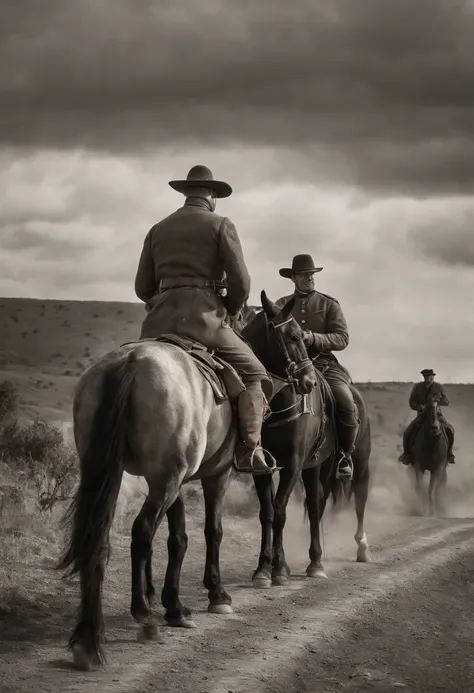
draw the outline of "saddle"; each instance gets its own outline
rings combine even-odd
[[[315,404],[318,399],[323,414],[319,430],[313,445],[309,451],[304,462],[304,470],[320,464],[330,454],[331,446],[336,443],[336,432],[335,421],[336,403],[331,388],[322,374],[315,368],[315,373],[317,381],[316,386],[311,393],[300,397],[294,406],[278,411],[273,411],[263,426],[270,428],[282,427],[304,415],[314,415]]]
[[[197,368],[210,385],[212,389],[217,402],[229,401],[232,403],[236,402],[241,393],[246,389],[236,370],[229,364],[212,353],[202,344],[186,337],[173,334],[166,334],[155,338],[146,338],[122,344],[121,346],[155,342],[167,343],[182,349],[192,357]]]

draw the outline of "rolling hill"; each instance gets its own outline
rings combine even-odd
[[[18,387],[22,414],[26,419],[39,415],[54,423],[63,425],[65,432],[70,432],[71,409],[74,386],[82,370],[102,355],[117,345],[137,338],[144,313],[142,304],[112,302],[68,301],[4,298],[0,302],[0,380],[10,380]],[[382,383],[359,383],[368,406],[372,422],[373,438],[373,468],[380,481],[391,478],[398,466],[396,462],[399,452],[401,427],[407,424],[412,415],[408,407],[408,398],[412,383],[386,382]],[[458,462],[450,471],[451,478],[457,479],[460,488],[470,484],[474,473],[473,430],[474,384],[446,385],[446,391],[451,403],[445,414],[455,427],[457,435],[455,449]]]

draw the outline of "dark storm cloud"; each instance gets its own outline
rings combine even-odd
[[[1,245],[2,251],[29,253],[37,260],[49,259],[53,258],[58,261],[75,258],[76,260],[90,250],[90,246],[80,240],[54,237],[47,233],[31,229],[18,226],[8,226],[4,227]]]
[[[454,218],[443,218],[442,214],[433,222],[429,224],[424,223],[411,230],[409,234],[409,239],[416,250],[425,257],[448,265],[462,267],[474,267],[474,208],[459,211]]]
[[[3,8],[0,18],[3,36],[0,57],[0,141],[21,146],[86,147],[122,151],[138,151],[175,142],[182,144],[240,143],[301,148],[308,153],[307,167],[296,174],[311,179],[322,158],[327,160],[326,177],[388,190],[410,190],[414,193],[468,191],[474,182],[474,94],[472,87],[474,72],[474,23],[471,3],[458,0],[339,0],[322,4],[309,0],[239,0],[209,0],[205,3],[134,0],[105,0],[99,4],[88,0],[18,0]]]

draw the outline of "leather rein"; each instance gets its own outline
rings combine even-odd
[[[283,388],[289,386],[294,386],[297,381],[296,374],[313,365],[313,361],[309,357],[298,363],[292,360],[289,354],[288,349],[282,334],[279,329],[290,323],[294,319],[290,317],[279,323],[272,321],[268,322],[268,325],[273,327],[276,331],[284,354],[286,363],[285,370],[287,376],[286,379],[275,375],[269,372],[272,378],[284,382]],[[266,423],[267,427],[277,427],[282,426],[300,417],[304,414],[315,414],[309,402],[309,394],[297,395],[297,399],[295,403],[290,406],[280,410],[272,410],[269,406],[269,411],[265,417],[265,421],[276,415],[288,413],[286,417],[277,421]]]

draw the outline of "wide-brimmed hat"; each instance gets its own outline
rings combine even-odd
[[[424,369],[420,372],[424,376],[434,376],[436,375],[433,369]]]
[[[280,275],[285,278],[291,278],[293,274],[310,273],[316,273],[322,271],[324,267],[315,267],[312,257],[308,254],[301,254],[294,256],[291,268],[283,268],[278,271]]]
[[[181,193],[185,193],[190,187],[206,187],[214,190],[216,197],[221,198],[229,197],[233,191],[230,185],[222,181],[214,180],[213,173],[208,167],[200,165],[195,165],[189,171],[186,180],[174,180],[169,182],[169,185],[175,190]]]

